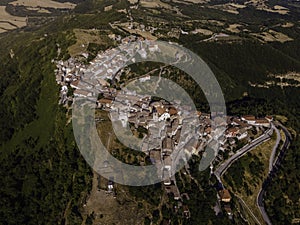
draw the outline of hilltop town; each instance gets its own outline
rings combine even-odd
[[[109,49],[99,54],[88,65],[75,58],[71,58],[66,61],[56,61],[57,68],[55,72],[57,83],[61,85],[60,98],[59,104],[71,110],[74,97],[86,98],[93,97],[95,88],[99,93],[95,106],[96,110],[109,112],[111,122],[119,122],[124,129],[129,123],[130,131],[142,142],[141,151],[149,157],[152,164],[164,170],[158,170],[158,176],[162,177],[166,193],[171,194],[175,201],[174,207],[182,209],[184,217],[189,218],[190,214],[188,206],[183,203],[182,197],[189,199],[188,193],[180,193],[177,184],[175,174],[171,172],[183,161],[186,174],[190,176],[187,162],[192,155],[202,156],[206,148],[213,140],[216,130],[212,125],[211,117],[225,116],[225,120],[220,125],[226,128],[224,134],[219,137],[218,153],[215,159],[211,164],[211,174],[215,173],[214,169],[244,146],[250,143],[268,131],[271,126],[272,116],[267,116],[263,118],[257,118],[252,115],[242,115],[238,116],[232,115],[216,115],[206,112],[194,111],[188,106],[181,106],[178,101],[172,102],[151,96],[144,96],[133,91],[117,88],[122,72],[117,69],[124,65],[124,61],[130,59],[136,52],[132,49],[127,49],[127,44],[132,41],[144,41],[133,36],[118,40],[122,43],[120,49],[125,51],[128,57],[124,57],[115,49]],[[228,190],[221,186],[218,193],[218,198],[224,205],[224,209],[230,218],[232,218],[232,211],[230,205],[231,197]],[[161,51],[156,44],[146,41],[146,46],[140,44],[136,51],[145,59],[149,52]],[[195,128],[195,133],[191,133],[182,128],[184,123],[193,124],[198,124]],[[114,176],[108,180],[106,190],[114,195]],[[140,82],[147,82],[152,77],[148,74],[140,76]],[[86,53],[82,55],[87,59]],[[102,122],[100,117],[97,122]],[[130,143],[132,148],[135,143]]]
[[[1,179],[0,224],[158,225],[241,224],[298,224],[300,220],[299,200],[300,106],[300,50],[300,13],[299,0],[276,1],[266,0],[223,1],[200,0],[4,0],[0,2],[0,80],[0,125]],[[214,74],[221,90],[218,95],[214,86],[212,95],[208,95],[209,81],[200,78],[206,74],[195,58],[200,58]],[[154,56],[162,54],[169,61],[148,59]],[[215,103],[224,105],[222,111],[211,106]],[[221,101],[211,101],[210,96],[222,97]],[[180,54],[172,46],[187,50]],[[192,51],[195,57],[184,54]],[[138,169],[141,173],[134,173],[132,168]],[[182,69],[182,64],[193,71]],[[166,86],[166,80],[175,84]],[[83,109],[82,115],[77,114],[79,109]]]

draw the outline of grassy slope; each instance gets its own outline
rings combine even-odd
[[[259,220],[263,223],[263,220],[260,214],[260,212],[256,205],[256,199],[261,186],[268,173],[269,159],[271,152],[276,140],[276,134],[272,136],[272,139],[260,145],[254,149],[249,153],[240,159],[240,162],[237,164],[233,164],[225,175],[224,180],[228,183],[230,188],[234,194],[243,199],[249,207]],[[241,177],[235,175],[236,171],[242,170],[243,172]]]

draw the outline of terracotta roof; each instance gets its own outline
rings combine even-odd
[[[227,214],[231,214],[232,212],[230,205],[226,205],[228,204],[224,205],[224,208],[227,213]]]
[[[204,131],[209,134],[210,132],[211,134],[212,128],[211,127],[207,127],[207,129],[206,127]]]
[[[250,125],[248,124],[247,123],[236,118],[232,120],[234,121],[233,122],[237,124],[242,127],[247,127]]]
[[[162,145],[163,149],[168,149],[173,150],[174,144],[172,139],[170,138],[165,138],[163,141]]]
[[[246,115],[241,117],[244,119],[247,120],[255,120],[255,116],[251,115]]]
[[[239,131],[240,130],[236,127],[232,127],[228,129],[227,132],[230,133],[238,133]]]
[[[167,166],[171,166],[172,165],[172,161],[170,156],[165,156],[163,157],[164,165]]]
[[[166,112],[166,108],[165,108],[161,106],[156,106],[158,107],[155,107],[159,115],[161,115]]]
[[[177,118],[173,120],[171,124],[172,126],[172,130],[175,131],[179,125],[179,121]]]
[[[102,98],[98,100],[99,103],[104,104],[111,104],[113,100],[108,98]]]
[[[256,121],[254,122],[261,124],[268,123],[270,122],[266,119],[256,119]]]
[[[161,160],[161,155],[160,151],[155,150],[151,150],[150,153],[150,158],[154,159],[156,163],[160,162]]]
[[[78,87],[80,81],[78,80],[74,80],[76,81],[72,81],[71,84],[72,86],[77,87]]]
[[[230,201],[231,200],[231,196],[228,190],[226,189],[222,189],[224,190],[220,190],[219,193],[220,196],[222,201]]]
[[[181,197],[180,194],[178,187],[174,185],[171,185],[170,188],[170,193],[171,191],[174,195],[174,198],[177,199],[179,199]]]
[[[177,109],[175,107],[171,107],[170,109],[169,107],[169,113],[170,115],[174,115],[178,113]]]
[[[180,139],[181,131],[181,129],[178,129],[176,133],[173,137],[174,140],[178,143]]]

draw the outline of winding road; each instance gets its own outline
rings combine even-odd
[[[281,163],[285,152],[288,148],[292,139],[292,137],[288,130],[283,125],[278,122],[272,122],[270,128],[262,135],[256,139],[251,142],[251,143],[246,145],[238,151],[226,161],[219,166],[214,172],[216,177],[223,186],[221,179],[222,176],[231,165],[245,154],[253,149],[265,141],[269,140],[275,129],[277,136],[276,143],[273,148],[269,161],[269,173],[266,179],[265,179],[257,197],[257,205],[259,209],[266,224],[270,225],[272,224],[265,210],[263,202],[263,198],[266,192],[266,188],[270,183],[275,174],[278,169],[278,167]],[[279,155],[274,160],[278,146],[280,142],[281,136],[279,131],[277,127],[279,127],[283,130],[286,137],[283,146],[280,151]],[[249,209],[252,215],[257,222],[257,218],[254,215],[252,211]]]
[[[286,138],[284,143],[277,158],[274,161],[276,150],[280,141],[280,135],[279,131],[275,126],[275,130],[277,134],[277,139],[276,144],[273,149],[269,164],[269,173],[267,178],[265,179],[257,197],[257,205],[266,224],[271,225],[273,225],[272,224],[265,210],[263,201],[266,190],[266,189],[272,180],[272,179],[277,171],[279,166],[280,165],[283,158],[285,152],[288,148],[292,139],[292,137],[289,131],[281,124],[277,122],[276,125],[282,128]]]
[[[267,130],[264,134],[255,139],[250,143],[246,145],[240,149],[232,156],[226,161],[219,166],[214,172],[214,173],[218,180],[222,183],[220,178],[233,163],[247,153],[262,143],[270,139],[271,136],[273,132],[275,126],[272,124],[271,128]]]
[[[271,156],[269,160],[269,174],[272,171],[274,159],[275,157],[276,151],[280,142],[281,138],[280,131],[275,127],[277,126],[274,126],[274,130],[275,130],[277,136],[275,145],[274,146],[272,150]]]

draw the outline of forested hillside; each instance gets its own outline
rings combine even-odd
[[[34,31],[28,28],[23,31],[4,34],[0,35],[0,129],[0,176],[0,224],[82,224],[81,208],[91,188],[92,171],[81,156],[74,139],[71,124],[67,121],[66,109],[58,105],[59,88],[55,81],[54,71],[55,67],[51,61],[57,57],[58,43],[62,53],[59,58],[66,59],[70,57],[68,47],[76,42],[74,28],[107,30],[111,29],[109,22],[128,20],[125,15],[114,10],[103,13],[103,7],[109,5],[107,1],[89,0],[78,5],[72,13],[60,16],[50,23]],[[201,56],[213,70],[224,92],[229,115],[253,114],[257,116],[274,115],[285,115],[288,119],[285,125],[297,132],[274,181],[267,191],[266,208],[274,224],[291,224],[291,218],[299,218],[300,142],[298,134],[300,130],[300,89],[296,87],[279,87],[261,88],[250,86],[249,83],[263,83],[269,79],[269,73],[282,74],[292,71],[300,72],[300,38],[300,31],[295,28],[290,34],[295,40],[284,43],[263,43],[247,37],[241,41],[231,43],[209,42],[200,42],[201,38],[196,35],[179,36],[178,42]],[[206,191],[203,195],[194,193],[193,198],[201,197],[204,203],[192,202],[200,208],[213,201],[209,197],[211,189],[204,184]],[[115,0],[116,10],[128,6],[128,2]],[[230,19],[232,15],[208,10],[206,17],[212,12],[217,16],[226,16]],[[190,224],[204,223],[209,220],[204,216],[204,220],[195,217]],[[138,198],[144,197],[133,187],[130,193]],[[199,98],[200,90],[194,92],[194,99]],[[172,21],[170,14],[159,15]],[[183,10],[190,10],[195,14],[192,7],[185,6]],[[208,183],[201,175],[195,172],[196,176]],[[212,210],[205,208],[207,212],[213,215]],[[129,35],[118,30],[124,36]],[[83,1],[72,0],[75,3]],[[191,211],[197,213],[196,208]],[[212,220],[218,222],[219,218]]]

